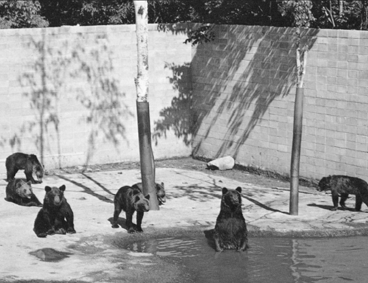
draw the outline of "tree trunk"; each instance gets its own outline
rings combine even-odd
[[[302,133],[303,109],[304,91],[303,86],[303,82],[306,68],[307,58],[307,48],[304,48],[304,52],[298,45],[296,57],[297,71],[297,86],[294,109],[294,116],[293,137],[292,152],[291,156],[290,177],[290,204],[289,211],[291,215],[298,215],[298,211],[299,181],[299,172],[301,151]]]
[[[137,77],[135,80],[137,96],[137,115],[139,140],[140,158],[142,185],[144,195],[150,194],[150,210],[159,210],[158,202],[155,184],[155,172],[154,161],[151,143],[150,118],[149,111],[148,94],[149,88],[148,65],[148,8],[147,1],[140,1],[134,0],[136,23],[137,45]]]

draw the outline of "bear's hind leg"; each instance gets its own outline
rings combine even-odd
[[[15,176],[18,171],[18,169],[12,168],[13,169],[9,168],[9,170],[7,167],[7,180],[5,181],[9,182],[13,179],[14,179]]]
[[[340,205],[342,209],[346,209],[347,208],[345,204],[345,202],[348,198],[349,194],[345,193],[341,193],[340,198],[341,196],[340,201]]]

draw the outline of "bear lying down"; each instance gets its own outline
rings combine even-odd
[[[60,188],[45,186],[45,196],[42,209],[39,212],[36,218],[34,225],[34,231],[38,237],[45,237],[48,235],[57,234],[76,233],[74,226],[74,217],[73,212],[70,206],[64,196],[65,186],[63,184]]]
[[[30,181],[26,182],[25,180],[21,179],[13,179],[7,184],[6,189],[6,196],[5,200],[24,206],[42,206],[41,202],[38,199],[34,193],[33,193]]]

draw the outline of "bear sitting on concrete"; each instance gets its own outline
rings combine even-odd
[[[161,184],[156,183],[155,185],[158,202],[159,205],[163,205],[166,201],[166,195],[165,191],[164,184],[162,181]],[[132,188],[137,188],[143,192],[143,188],[142,183],[137,183],[133,185]]]
[[[317,190],[320,191],[326,191],[331,190],[332,199],[333,203],[333,208],[330,210],[336,211],[338,208],[338,202],[339,196],[341,197],[340,201],[340,205],[344,210],[346,207],[345,202],[349,194],[353,194],[357,196],[356,197],[355,210],[360,212],[362,203],[363,201],[368,207],[368,186],[367,182],[359,178],[341,175],[331,175],[333,176],[323,177],[319,182]]]
[[[217,219],[213,237],[215,241],[216,251],[220,252],[226,249],[234,249],[238,251],[243,251],[248,248],[247,227],[242,212],[241,203],[242,205],[241,190],[243,190],[239,187],[234,190],[229,190],[223,187],[222,192],[221,209]]]
[[[34,184],[38,183],[42,183],[42,180],[44,172],[43,167],[39,161],[36,155],[32,154],[26,154],[18,152],[8,156],[6,160],[7,180],[9,182],[14,178],[18,170],[24,170],[26,177],[27,181],[31,181]],[[33,176],[35,176],[38,180],[36,181]]]
[[[39,212],[36,218],[34,225],[34,231],[38,237],[45,237],[48,235],[57,234],[76,233],[74,226],[74,217],[73,212],[70,206],[64,196],[65,186],[63,184],[60,188],[46,186],[45,189],[46,192],[42,208]]]
[[[16,203],[16,204],[24,206],[42,206],[41,202],[38,199],[32,190],[31,183],[30,181],[26,182],[25,180],[21,179],[13,179],[7,184],[6,189],[6,196],[5,200]]]
[[[144,196],[141,190],[137,187],[124,186],[119,189],[114,198],[114,210],[113,223],[112,227],[117,228],[119,227],[117,223],[118,217],[123,209],[126,213],[126,224],[128,233],[143,232],[141,225],[143,217],[145,212],[149,211],[150,207],[150,201],[149,203],[150,195]],[[132,221],[133,215],[135,211],[137,211],[136,222],[137,220],[136,229],[133,225]]]

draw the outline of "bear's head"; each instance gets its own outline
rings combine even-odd
[[[160,205],[164,204],[166,201],[166,195],[164,187],[164,183],[162,181],[161,184],[157,184],[156,182],[156,188],[157,196],[159,204]]]
[[[329,177],[324,177],[319,181],[317,189],[319,191],[326,191],[331,190],[331,176],[327,176]]]
[[[39,161],[36,155],[32,154],[30,154],[28,159],[31,161],[32,167],[32,175],[37,178],[33,178],[36,179],[41,183],[42,183],[42,179],[44,175],[44,168],[42,164]]]
[[[229,209],[232,211],[234,211],[240,208],[241,209],[242,200],[241,195],[241,191],[242,191],[241,187],[238,187],[234,190],[230,190],[224,187],[222,190],[222,196],[221,209]]]
[[[150,195],[144,196],[140,190],[136,188],[133,189],[133,190],[129,192],[129,195],[132,201],[134,207],[136,211],[145,212],[149,211],[150,207],[150,201],[149,203]]]
[[[15,187],[16,193],[20,196],[24,198],[26,198],[30,199],[33,194],[31,186],[31,181],[29,181],[27,182],[21,179],[15,183]]]
[[[59,206],[63,203],[64,199],[64,197],[65,185],[63,185],[58,188],[59,187],[52,187],[46,186],[45,188],[46,194],[44,199],[44,203],[50,206],[54,207],[54,206],[58,207]]]

